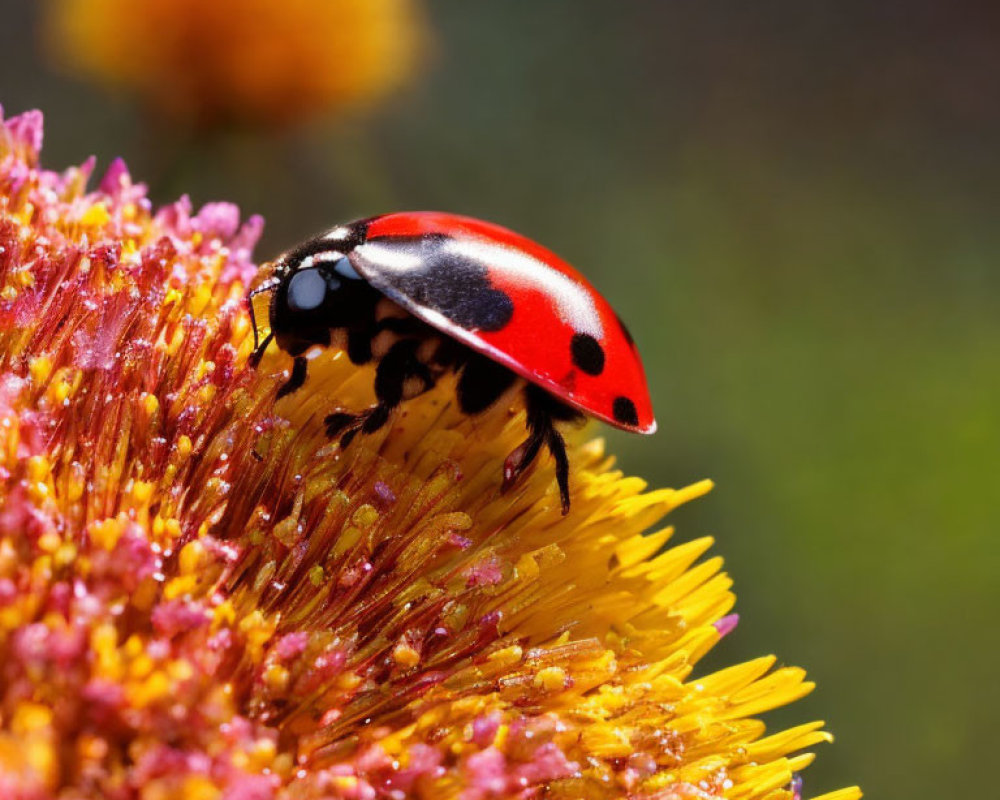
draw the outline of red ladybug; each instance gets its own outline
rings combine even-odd
[[[503,488],[509,488],[546,445],[554,458],[564,514],[569,510],[568,465],[564,440],[554,424],[591,415],[621,429],[651,435],[656,427],[642,365],[630,334],[607,302],[581,274],[549,250],[503,227],[471,218],[436,212],[391,213],[339,226],[281,255],[269,280],[250,295],[270,290],[270,334],[255,347],[253,362],[258,362],[271,339],[295,358],[293,371],[278,396],[292,393],[306,382],[306,351],[315,345],[343,347],[354,364],[377,363],[374,386],[378,404],[359,414],[335,413],[326,418],[327,432],[346,447],[358,432],[372,432],[383,426],[398,403],[429,390],[446,371],[458,371],[457,400],[464,413],[485,411],[516,383],[525,394],[528,438],[505,459]]]

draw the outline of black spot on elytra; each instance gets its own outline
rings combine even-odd
[[[624,396],[618,396],[613,402],[613,416],[616,421],[625,425],[638,426],[638,417],[636,407],[632,400]]]
[[[494,287],[489,280],[487,264],[447,251],[448,236],[425,235],[418,237],[372,237],[370,243],[389,243],[413,253],[421,267],[391,276],[393,287],[418,304],[437,311],[459,326],[468,330],[499,331],[509,323],[514,310],[513,301],[505,292]]]
[[[605,363],[605,355],[603,349],[599,343],[593,336],[583,333],[575,333],[572,338],[570,346],[572,361],[575,366],[587,374],[595,376],[599,375],[603,372]]]

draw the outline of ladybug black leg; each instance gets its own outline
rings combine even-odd
[[[303,356],[299,356],[294,359],[292,371],[290,377],[280,388],[277,393],[277,398],[281,398],[292,393],[304,385],[307,375],[307,359]]]
[[[497,402],[516,380],[517,376],[509,369],[481,355],[469,353],[457,385],[457,396],[461,410],[467,414],[479,414]]]
[[[563,515],[569,514],[570,506],[570,501],[568,481],[569,463],[563,436],[552,426],[548,432],[546,439],[547,446],[555,461],[555,467],[557,483],[559,488]]]
[[[374,334],[386,331],[402,335],[425,334],[431,330],[427,324],[419,320],[415,317],[409,315],[401,317],[385,317],[376,322],[374,326]]]
[[[371,433],[377,431],[387,423],[393,410],[408,396],[416,396],[435,386],[435,380],[429,368],[417,358],[416,352],[421,343],[418,339],[401,340],[393,345],[379,363],[376,371],[374,387],[378,403],[369,410],[356,415],[340,412],[329,415],[325,420],[328,435],[331,439],[339,434],[341,447],[346,448],[358,433]],[[419,391],[407,392],[406,383],[412,379],[419,379],[423,384]]]
[[[353,425],[357,421],[358,415],[342,412],[337,412],[327,416],[324,421],[326,428],[327,437],[331,439],[337,436]]]
[[[563,515],[567,514],[570,508],[570,500],[568,480],[569,466],[564,439],[554,425],[555,421],[575,421],[583,417],[580,413],[557,400],[542,388],[529,383],[525,388],[525,398],[527,410],[527,427],[530,435],[520,446],[510,453],[505,461],[502,491],[508,491],[536,457],[543,443],[547,446],[555,461],[557,483],[559,488]]]
[[[360,328],[348,330],[347,345],[347,353],[351,363],[358,365],[366,364],[372,360],[372,331]]]
[[[539,436],[532,430],[528,438],[506,457],[503,469],[503,477],[502,492],[508,491],[517,481],[523,473],[536,457],[544,440],[544,436]]]
[[[273,333],[269,333],[259,344],[256,344],[254,349],[249,358],[248,362],[251,367],[255,368],[259,365],[268,346],[274,337]],[[255,339],[257,334],[255,328]]]
[[[362,427],[365,433],[371,433],[382,427],[388,420],[392,410],[402,402],[406,393],[406,382],[413,378],[419,379],[423,385],[419,391],[408,393],[411,397],[427,391],[435,385],[435,381],[428,367],[417,358],[417,350],[422,342],[418,339],[404,339],[393,345],[379,363],[376,371],[374,389],[379,403],[366,413]]]

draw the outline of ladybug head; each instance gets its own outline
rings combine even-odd
[[[269,316],[270,334],[263,343],[255,345],[255,358],[259,359],[270,338],[274,338],[281,349],[293,355],[299,355],[313,345],[329,345],[332,329],[357,327],[366,323],[379,294],[356,271],[349,260],[350,244],[325,237],[309,241],[285,253],[276,261],[272,277],[250,294],[250,309],[253,316],[253,296],[263,292],[270,292]]]

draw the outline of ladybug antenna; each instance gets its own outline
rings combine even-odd
[[[252,366],[256,366],[260,361],[268,345],[273,337],[273,332],[269,331],[268,335],[261,341],[259,337],[259,333],[255,315],[254,298],[261,293],[274,291],[280,280],[276,278],[270,278],[249,293],[247,297],[248,308],[254,335],[254,348],[249,360]]]

